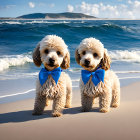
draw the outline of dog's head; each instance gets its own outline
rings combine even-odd
[[[41,63],[43,63],[46,69],[51,71],[52,70],[58,67],[61,67],[63,69],[67,69],[69,67],[70,63],[70,56],[67,45],[65,43],[62,38],[55,35],[50,35],[46,36],[40,41],[35,49],[34,48],[33,55],[33,62],[34,62],[36,66],[40,67]]]
[[[98,40],[94,38],[87,38],[83,40],[78,47],[75,52],[75,56],[77,63],[83,67],[85,69],[89,71],[93,71],[96,70],[100,65],[102,69],[107,70],[110,68],[110,58],[108,54],[106,49],[104,49],[104,47],[102,43]]]

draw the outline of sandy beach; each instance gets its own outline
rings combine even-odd
[[[52,1],[38,0],[26,1],[12,0],[1,0],[0,5],[0,140],[140,140],[140,0],[117,0],[107,1],[99,0],[94,1],[84,0],[72,1],[56,0]],[[116,108],[110,108],[110,111],[106,113],[101,113],[99,107],[99,98],[96,99],[90,112],[81,112],[81,96],[79,86],[80,77],[84,75],[82,71],[86,66],[88,71],[94,71],[93,68],[101,69],[101,73],[92,73],[92,76],[96,75],[93,81],[94,85],[98,84],[98,80],[104,81],[110,78],[109,83],[105,84],[105,88],[109,93],[108,86],[118,93],[117,84],[110,84],[117,78],[111,74],[107,73],[108,69],[116,74],[120,82],[121,96],[120,107]],[[49,92],[59,93],[53,89],[54,83],[48,76],[51,74],[56,84],[62,71],[57,67],[61,67],[63,72],[67,73],[72,81],[64,75],[61,76],[57,89],[63,93],[66,89],[59,89],[63,86],[65,88],[69,83],[69,88],[65,91],[70,91],[70,83],[72,82],[72,107],[64,109],[61,117],[52,117],[53,100],[45,109],[41,116],[32,116],[35,100],[36,90],[47,92],[44,88],[51,86]],[[83,79],[84,85],[90,79],[86,73]],[[89,82],[84,92],[90,91],[91,83]],[[106,103],[106,100],[103,96],[103,102]],[[40,97],[39,102],[44,101]],[[38,109],[41,109],[37,102]],[[104,79],[104,69],[105,71],[105,80]],[[97,92],[101,92],[95,88]],[[117,99],[117,95],[113,96]],[[46,70],[50,71],[47,74]],[[40,84],[44,87],[39,87]],[[55,70],[57,71],[54,75]]]
[[[121,88],[121,104],[120,108],[116,109],[111,108],[110,113],[100,113],[98,109],[98,102],[93,106],[93,110],[90,112],[82,113],[80,110],[80,94],[78,89],[73,92],[73,104],[72,108],[64,110],[64,116],[57,118],[53,118],[51,115],[51,105],[45,109],[44,115],[38,116],[31,116],[34,102],[34,99],[19,101],[11,103],[3,104],[0,105],[0,139],[3,140],[18,140],[16,139],[25,140],[32,139],[37,140],[41,139],[52,140],[91,140],[95,139],[96,140],[132,140],[132,139],[136,140],[140,140],[140,132],[139,134],[140,126],[140,119],[139,121],[140,111],[139,107],[140,105],[140,93],[139,95],[140,87],[140,83],[138,82]]]

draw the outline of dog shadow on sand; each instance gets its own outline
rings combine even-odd
[[[38,116],[33,116],[32,114],[32,110],[24,110],[22,111],[12,112],[0,114],[0,124],[9,123],[25,122],[27,121],[38,120],[43,119],[50,118],[54,119],[54,117],[52,117],[52,110],[45,110],[43,114]],[[71,108],[65,108],[63,111],[63,115],[71,114],[71,115],[84,113],[86,112],[81,112],[81,107],[75,107]],[[97,108],[95,108],[90,111],[91,112],[99,112],[99,109]]]

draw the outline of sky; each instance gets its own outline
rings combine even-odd
[[[52,13],[71,12],[78,12],[97,17],[102,18],[125,18],[136,19],[140,19],[140,0],[0,0],[0,17],[16,17],[27,14],[34,13]]]

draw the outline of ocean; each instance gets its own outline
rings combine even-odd
[[[70,68],[66,71],[70,76],[72,80],[73,85],[73,89],[78,88],[79,84],[80,75],[81,67],[76,63],[74,55],[76,48],[83,39],[89,37],[94,37],[100,40],[108,51],[112,60],[111,69],[115,71],[118,76],[120,80],[121,86],[125,86],[132,83],[140,80],[140,20],[83,20],[75,20],[71,21],[57,20],[52,21],[44,20],[0,20],[0,103],[10,102],[23,99],[34,98],[35,96],[35,82],[38,74],[41,68],[36,67],[33,63],[32,58],[32,52],[38,43],[44,36],[54,34],[59,36],[63,38],[66,44],[68,45],[71,56],[71,63]]]

